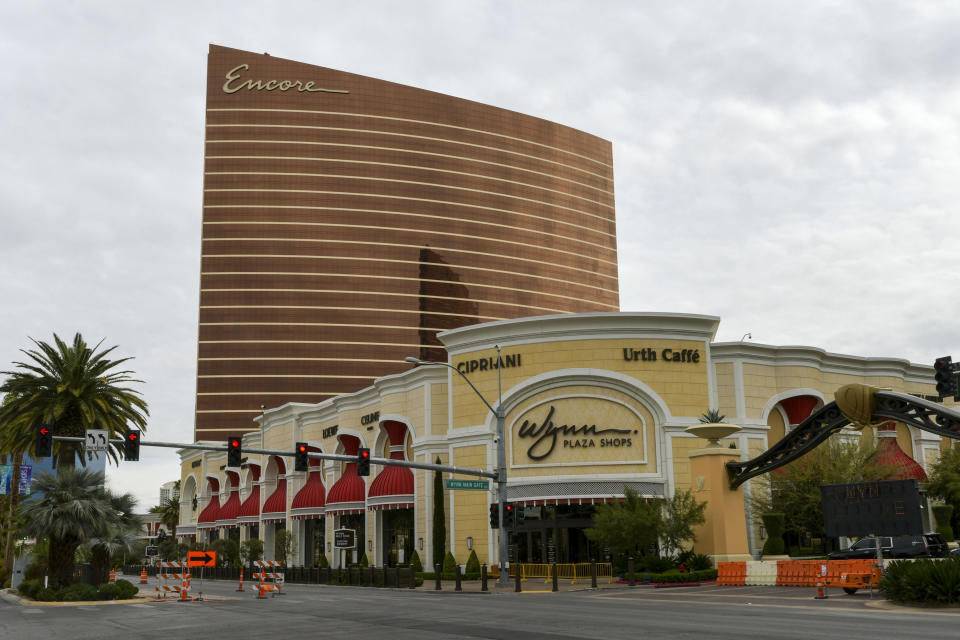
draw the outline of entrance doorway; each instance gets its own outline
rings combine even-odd
[[[414,548],[413,533],[414,512],[412,508],[384,510],[381,516],[381,528],[382,552],[381,563],[385,566],[394,566],[409,564]]]
[[[595,508],[591,505],[546,505],[525,508],[525,523],[512,531],[510,538],[510,560],[533,563],[581,563],[601,559],[598,554],[602,551],[598,545],[588,540],[584,532],[588,528],[592,526],[592,518]]]

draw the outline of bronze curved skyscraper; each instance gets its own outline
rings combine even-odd
[[[525,115],[424,90],[283,59],[211,45],[208,66],[204,197],[195,438],[216,440],[251,429],[261,406],[274,407],[287,402],[316,402],[368,386],[376,377],[406,369],[405,355],[446,359],[435,332],[478,322],[535,315],[619,310],[611,143],[579,131]]]

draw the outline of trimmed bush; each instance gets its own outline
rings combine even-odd
[[[119,589],[119,599],[130,599],[136,597],[139,593],[139,587],[128,581],[123,579],[116,581],[116,584]]]
[[[889,563],[879,584],[880,591],[885,598],[895,602],[934,605],[954,605],[960,603],[960,557],[951,556],[940,560],[921,559],[917,560],[897,560]]]
[[[658,573],[667,572],[675,568],[675,563],[673,559],[663,558],[656,556],[646,556],[635,559],[635,572],[643,572]],[[629,564],[625,561],[623,565],[622,575],[627,575]]]
[[[58,592],[48,587],[42,587],[34,594],[33,599],[37,601],[48,602],[52,602],[57,600]]]
[[[475,550],[472,550],[468,559],[465,569],[465,573],[469,575],[475,574],[479,577],[480,571],[480,564]]]
[[[369,562],[366,553],[364,553],[361,558],[359,563],[359,567],[360,566],[365,568],[369,566]]]
[[[319,562],[319,568],[320,568],[324,569],[329,568],[329,563],[325,555],[326,554],[321,554]]]
[[[766,556],[771,555],[781,555],[785,554],[785,544],[783,538],[783,534],[785,530],[785,514],[781,513],[768,513],[760,515],[767,532],[768,537],[762,549],[762,555]]]
[[[18,593],[22,596],[30,598],[33,598],[37,591],[42,588],[42,583],[38,580],[33,579],[31,580],[23,580],[18,587]]]
[[[57,595],[57,600],[68,601],[89,601],[98,600],[99,596],[97,588],[92,585],[81,583],[74,583],[63,589]]]
[[[414,550],[410,561],[411,566],[413,566],[415,573],[419,573],[423,572],[423,567],[420,559],[418,554],[416,550]]]
[[[717,569],[709,569],[705,570],[693,571],[682,573],[676,570],[657,574],[651,574],[648,582],[662,584],[672,584],[698,582],[716,579],[717,575]]]
[[[98,589],[99,597],[102,600],[113,600],[120,599],[120,587],[114,583],[107,583],[99,585]]]
[[[935,505],[931,508],[937,524],[936,531],[942,535],[947,542],[955,541],[955,535],[952,527],[950,523],[954,509],[953,505]]]
[[[442,579],[455,579],[455,573],[457,564],[458,564],[451,551],[446,553],[442,567],[442,573],[441,575]]]

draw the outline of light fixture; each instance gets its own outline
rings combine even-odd
[[[331,542],[328,541],[326,544],[327,546],[327,552],[330,552],[331,550]]]
[[[473,538],[469,536],[466,538],[466,542],[467,550],[472,550],[473,548]]]
[[[372,539],[368,539],[368,551],[370,551],[372,552],[373,545],[372,543]]]
[[[424,547],[424,541],[422,537],[421,537],[419,538],[418,539],[418,549],[422,551]]]

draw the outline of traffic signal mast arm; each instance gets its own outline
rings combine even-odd
[[[438,471],[496,479],[498,474],[494,471],[490,471],[429,463],[424,463],[386,458],[371,457],[369,461],[373,464],[387,465]],[[225,445],[209,445],[190,443],[150,442],[142,439],[139,446],[144,447],[149,446],[171,448],[216,451],[227,451],[229,447]],[[357,455],[332,454],[313,452],[309,452],[309,458],[350,462],[357,462]],[[290,451],[244,448],[242,452],[256,454],[294,457],[295,451]],[[69,442],[86,442],[84,437],[53,436],[53,440]],[[121,445],[125,443],[125,439],[111,439],[109,443]]]

